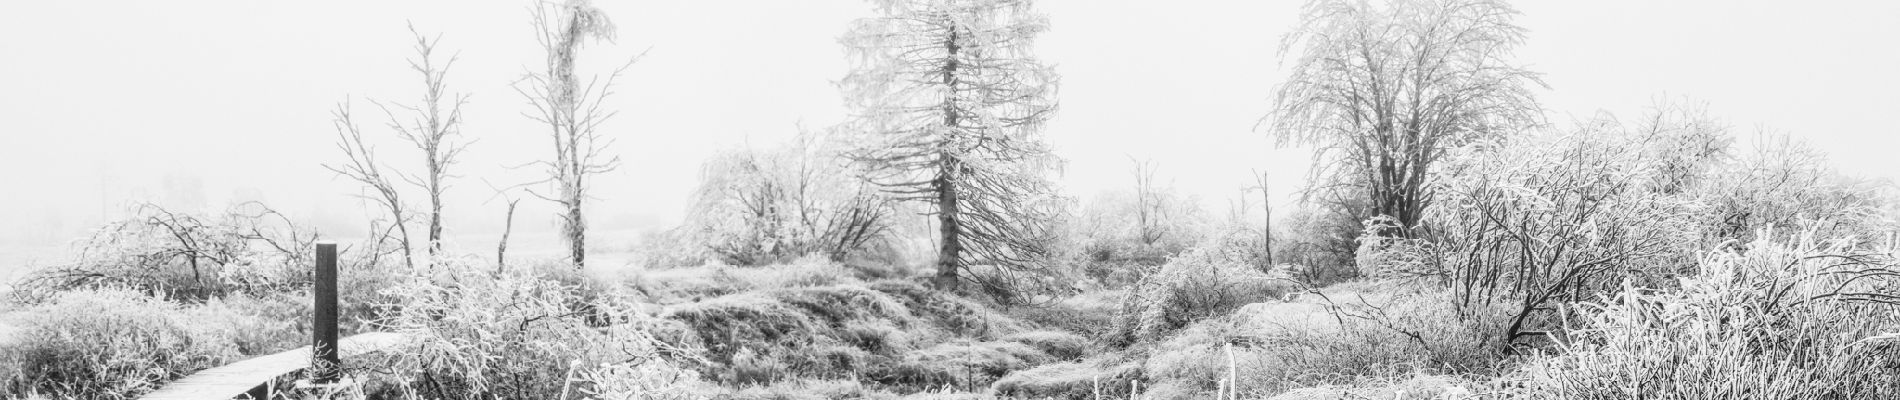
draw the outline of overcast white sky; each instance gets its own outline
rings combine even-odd
[[[354,186],[319,167],[338,158],[327,113],[336,102],[354,98],[359,115],[378,116],[364,98],[407,101],[417,95],[417,82],[404,67],[410,42],[404,21],[443,36],[441,48],[462,54],[449,79],[453,89],[473,94],[464,133],[481,141],[472,146],[450,204],[451,230],[492,231],[502,214],[481,178],[502,185],[533,179],[535,172],[502,168],[543,156],[546,138],[520,112],[527,108],[508,85],[541,57],[533,44],[524,1],[96,1],[11,1],[0,4],[0,243],[25,244],[68,237],[119,211],[107,203],[141,191],[158,200],[195,198],[215,207],[233,198],[260,198],[299,218],[346,223],[362,220]],[[1892,153],[1900,133],[1900,1],[1654,1],[1518,2],[1531,40],[1517,52],[1521,61],[1544,74],[1553,88],[1540,97],[1556,121],[1586,117],[1601,109],[1631,117],[1661,98],[1705,100],[1711,113],[1746,131],[1761,127],[1798,134],[1829,153],[1848,172],[1900,178]],[[1298,1],[1219,1],[1045,0],[1040,5],[1054,26],[1036,46],[1062,76],[1061,108],[1046,137],[1069,163],[1062,182],[1069,193],[1083,197],[1129,184],[1128,157],[1153,159],[1165,180],[1219,208],[1249,182],[1250,169],[1273,170],[1277,197],[1297,186],[1308,160],[1303,150],[1275,150],[1255,127],[1279,78],[1277,42],[1295,21]],[[851,0],[599,1],[620,27],[618,43],[584,50],[586,66],[607,66],[650,48],[610,102],[622,114],[603,128],[617,137],[624,168],[596,180],[595,227],[663,227],[678,221],[702,157],[725,146],[774,144],[804,126],[825,127],[845,116],[833,84],[848,68],[836,39],[852,19],[869,15],[869,3]],[[550,207],[524,202],[517,229],[551,230]],[[386,140],[380,149],[392,161],[413,151]],[[371,136],[385,133],[368,120]]]

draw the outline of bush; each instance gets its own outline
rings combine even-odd
[[[1317,201],[1300,205],[1287,216],[1276,220],[1273,246],[1276,263],[1293,265],[1293,277],[1311,286],[1320,287],[1360,277],[1355,262],[1355,255],[1366,216],[1362,215],[1368,207],[1365,200],[1359,197],[1346,197],[1327,202]]]
[[[1670,283],[1693,249],[1696,238],[1695,219],[1701,204],[1657,186],[1667,164],[1645,157],[1646,138],[1626,131],[1608,121],[1598,121],[1575,132],[1463,149],[1433,178],[1438,204],[1425,212],[1427,227],[1421,236],[1432,241],[1425,258],[1442,266],[1447,286],[1456,291],[1459,307],[1482,308],[1507,303],[1517,310],[1503,333],[1507,342],[1523,344],[1519,339],[1536,338],[1551,327],[1537,322],[1551,319],[1556,304],[1588,300],[1629,279],[1641,285]]]
[[[838,261],[852,255],[868,255],[888,238],[894,213],[891,201],[865,182],[854,178],[846,163],[835,157],[836,151],[820,133],[801,133],[795,141],[781,148],[763,151],[740,149],[713,156],[704,166],[699,189],[695,192],[684,233],[716,259],[735,265],[764,265],[816,253]],[[895,253],[879,252],[893,257]]]
[[[1250,249],[1236,249],[1224,240],[1213,240],[1172,259],[1156,273],[1149,276],[1125,299],[1117,321],[1115,342],[1124,345],[1138,341],[1162,338],[1168,333],[1199,320],[1224,315],[1245,304],[1278,299],[1294,289],[1294,283],[1285,277],[1268,275],[1249,262]]]
[[[26,278],[15,293],[30,303],[64,290],[103,287],[128,287],[151,293],[164,293],[166,298],[191,301],[237,293],[259,293],[305,287],[310,283],[306,267],[315,233],[293,226],[288,219],[260,203],[240,203],[215,216],[169,210],[150,203],[134,206],[135,216],[101,226],[86,239],[76,242],[80,253],[72,264],[41,270]]]
[[[191,317],[177,304],[127,289],[94,289],[65,292],[24,311],[12,339],[0,347],[0,395],[11,398],[35,393],[56,398],[131,399],[157,388],[161,384],[205,368],[221,365],[240,357],[240,346],[220,335],[220,329],[229,328],[220,317],[227,315],[221,310],[205,310],[205,315]]]
[[[1895,285],[1896,262],[1891,249],[1872,251],[1852,246],[1852,239],[1816,243],[1810,230],[1790,244],[1768,241],[1772,234],[1764,233],[1743,252],[1717,252],[1700,259],[1697,275],[1684,279],[1679,290],[1656,291],[1627,287],[1613,297],[1576,306],[1581,322],[1567,331],[1568,336],[1557,353],[1535,358],[1525,370],[1540,395],[1579,399],[1628,398],[1632,396],[1660,398],[1892,398],[1900,395],[1900,370],[1893,367],[1900,354],[1892,333],[1900,309],[1887,300]]]

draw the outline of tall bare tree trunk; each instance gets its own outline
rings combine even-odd
[[[513,217],[519,199],[510,199],[505,216],[504,228],[497,246],[497,274],[504,272],[506,267],[506,260],[505,256],[511,233]]]
[[[960,240],[961,230],[957,216],[959,209],[956,188],[953,175],[957,167],[955,162],[946,162],[941,168],[937,179],[938,191],[938,206],[941,242],[938,263],[938,272],[932,283],[939,288],[953,289],[959,286],[960,254],[962,249]]]
[[[1263,247],[1265,251],[1266,261],[1266,271],[1270,272],[1274,264],[1273,249],[1272,245],[1273,241],[1271,201],[1268,179],[1268,174],[1262,171],[1259,175],[1261,189],[1263,197],[1263,217],[1264,221],[1263,234]]]
[[[959,211],[956,176],[961,165],[956,154],[945,151],[939,154],[941,158],[936,183],[941,241],[937,275],[934,279],[934,285],[942,289],[956,289],[959,285],[959,271],[962,267],[960,260],[961,246],[961,228],[958,221]],[[958,115],[954,102],[957,82],[956,75],[958,66],[957,55],[959,48],[957,42],[958,34],[954,21],[950,21],[951,30],[945,43],[947,54],[943,75],[943,83],[947,88],[943,106],[945,129],[955,129],[958,125]]]
[[[429,172],[428,189],[430,194],[430,210],[428,232],[428,249],[429,265],[433,266],[435,257],[441,250],[441,238],[443,230],[442,221],[442,208],[440,179],[443,174],[441,165],[430,161],[428,168]]]

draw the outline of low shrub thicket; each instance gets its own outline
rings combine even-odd
[[[64,290],[103,287],[129,287],[152,293],[164,293],[166,298],[191,301],[237,293],[261,293],[307,287],[309,280],[307,266],[310,244],[315,241],[315,233],[295,226],[288,219],[258,202],[239,203],[216,215],[169,210],[150,203],[134,205],[132,217],[105,224],[75,244],[78,252],[75,262],[37,271],[21,282],[14,293],[18,300],[34,302]]]

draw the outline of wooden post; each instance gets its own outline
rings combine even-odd
[[[338,313],[336,245],[332,242],[317,242],[316,247],[316,263],[314,277],[314,320],[312,325],[313,337],[312,350],[314,358],[311,363],[311,383],[322,384],[336,383],[339,379],[341,367],[338,351]]]

